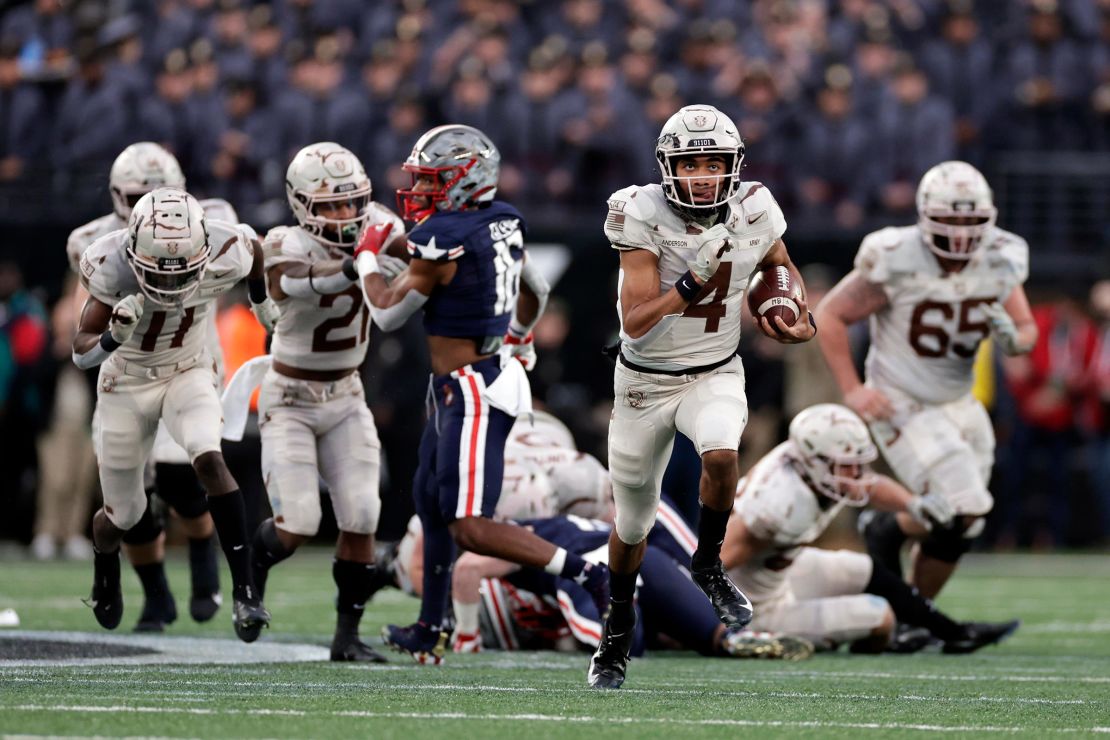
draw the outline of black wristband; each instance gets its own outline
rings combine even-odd
[[[810,325],[811,325],[814,331],[814,337],[817,332],[817,325],[814,318],[813,313],[809,313],[808,316]]]
[[[248,287],[248,292],[251,303],[256,304],[264,302],[267,297],[265,282],[263,279],[250,279],[247,281]]]
[[[105,351],[109,353],[113,352],[121,346],[121,343],[114,339],[109,331],[104,331],[100,337],[99,342],[100,347]]]
[[[342,262],[341,270],[345,277],[346,277],[352,281],[357,281],[359,276],[353,257],[346,257]]]
[[[703,287],[696,280],[691,271],[688,270],[675,282],[674,287],[681,297],[688,303],[695,299]]]

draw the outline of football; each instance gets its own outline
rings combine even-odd
[[[755,273],[749,281],[746,298],[749,309],[754,317],[765,317],[775,326],[774,317],[779,316],[787,326],[792,326],[798,319],[800,312],[798,301],[802,298],[801,287],[793,278],[788,269],[783,266],[774,266]]]

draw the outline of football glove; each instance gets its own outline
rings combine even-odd
[[[251,302],[250,307],[252,312],[255,316],[261,326],[265,329],[267,333],[272,333],[280,315],[279,309],[272,299],[268,297],[260,303]]]
[[[503,342],[503,350],[508,352],[509,356],[514,357],[522,364],[526,371],[534,370],[537,360],[537,356],[534,345],[534,336],[531,331],[525,336],[521,337],[510,331],[505,336]]]
[[[723,225],[719,224],[706,231],[703,235],[704,241],[694,260],[688,263],[691,272],[703,283],[709,280],[717,270],[724,254],[733,248],[727,237],[727,231]]]
[[[144,313],[145,296],[141,294],[133,294],[123,298],[114,307],[110,318],[109,329],[112,338],[121,345],[126,343],[133,335]]]
[[[407,267],[407,263],[403,259],[391,256],[387,254],[380,254],[377,259],[380,273],[387,282],[391,282]]]
[[[935,526],[948,527],[956,513],[947,500],[935,493],[931,493],[915,497],[907,505],[906,511],[916,521],[930,530]]]
[[[358,255],[363,252],[368,252],[376,256],[380,252],[387,242],[392,228],[392,223],[387,223],[383,224],[373,224],[367,227],[363,232],[353,253],[357,261]]]
[[[1017,329],[1015,323],[1006,310],[998,301],[981,306],[990,328],[992,337],[1004,353],[1008,355],[1018,354],[1017,337]]]

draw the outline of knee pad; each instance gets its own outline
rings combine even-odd
[[[946,527],[935,526],[920,543],[921,552],[927,556],[945,563],[956,563],[962,555],[969,551],[974,538],[982,531],[984,524],[982,518],[974,517],[959,516],[954,518],[951,524]]]
[[[147,496],[143,487],[143,471],[141,467],[123,470],[106,467],[101,465],[99,474],[104,500],[104,510],[110,522],[120,529],[126,531],[132,529],[140,520],[148,506]]]
[[[154,516],[153,509],[149,502],[136,524],[125,532],[122,539],[127,545],[146,545],[156,540],[163,531],[163,527]]]
[[[651,485],[654,461],[650,459],[656,448],[656,427],[651,421],[615,418],[611,421],[608,448],[610,474],[614,484],[627,489],[640,489]]]
[[[208,504],[206,496],[197,479],[194,469],[189,464],[158,463],[156,467],[156,487],[159,496],[183,518],[193,519],[202,515],[208,511]]]

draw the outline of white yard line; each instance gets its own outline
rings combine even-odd
[[[607,724],[611,725],[660,724],[683,726],[703,726],[787,728],[847,729],[888,731],[893,730],[911,730],[935,732],[974,732],[1013,733],[1027,731],[1055,733],[1105,732],[1110,729],[1101,727],[1067,728],[1035,728],[1022,726],[968,725],[953,725],[883,722],[855,723],[851,722],[725,719],[648,718],[642,717],[602,718],[587,716],[568,716],[528,713],[502,714],[451,712],[383,712],[348,710],[327,712],[286,709],[227,709],[162,707],[57,705],[19,705],[6,707],[5,711],[141,714],[181,714],[205,716],[307,717],[322,716],[369,719],[461,720],[518,722],[525,721],[576,724]]]

